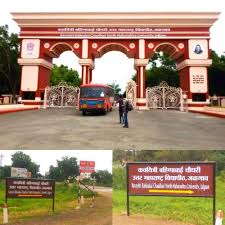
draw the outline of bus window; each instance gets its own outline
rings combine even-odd
[[[82,98],[95,98],[104,97],[105,95],[105,88],[101,87],[82,87],[80,91],[81,91],[80,96]]]

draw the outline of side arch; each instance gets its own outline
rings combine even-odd
[[[176,45],[172,43],[168,42],[163,42],[161,43],[160,43],[154,47],[153,51],[155,52],[159,52],[161,51],[169,55],[172,59],[176,59],[180,57],[182,54]]]
[[[49,52],[52,57],[59,57],[62,53],[66,51],[70,51],[74,52],[74,51],[73,47],[69,44],[65,42],[58,42],[54,44],[50,47]]]

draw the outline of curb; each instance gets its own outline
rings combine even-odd
[[[220,114],[213,112],[206,112],[202,111],[188,110],[188,112],[197,113],[206,115],[214,117],[223,118],[225,118],[225,114]]]
[[[35,108],[30,108],[16,109],[3,110],[1,111],[0,109],[0,115],[3,114],[11,113],[18,112],[26,111],[31,110],[36,110],[40,108],[38,107],[33,107]]]

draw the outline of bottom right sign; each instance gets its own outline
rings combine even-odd
[[[213,198],[213,214],[215,215],[215,182],[216,165],[215,162],[142,162],[135,162],[133,163],[127,163],[127,213],[129,216],[129,196],[160,196],[193,197],[200,197]],[[212,217],[215,222],[215,216]]]

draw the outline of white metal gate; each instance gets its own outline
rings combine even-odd
[[[58,84],[59,85],[48,87],[47,86],[45,90],[44,103],[44,108],[51,107],[78,107],[79,103],[79,99],[80,89],[81,88],[68,85],[66,82],[63,81]]]
[[[137,86],[135,81],[132,80],[127,83],[126,92],[126,98],[130,100],[131,101],[133,106],[135,107],[136,105],[136,86]]]
[[[166,109],[170,108],[175,109],[179,109],[184,106],[183,105],[182,92],[181,88],[172,87],[168,85],[165,81],[162,81],[159,86],[149,87],[146,90],[146,94],[147,104],[148,108],[153,108],[158,109],[156,108],[162,109]]]

